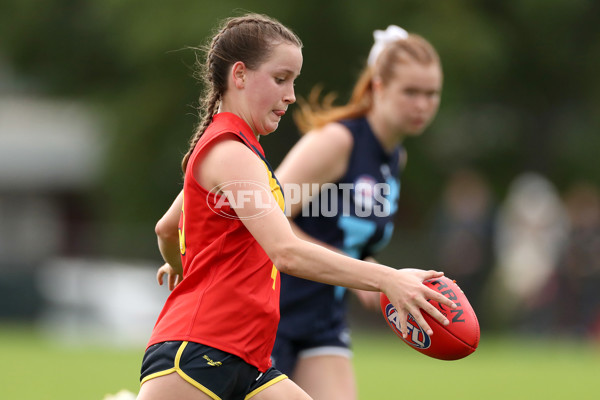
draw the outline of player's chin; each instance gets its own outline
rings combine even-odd
[[[266,136],[274,132],[277,128],[277,127],[273,128],[270,128],[261,130],[259,133],[260,136]]]
[[[411,136],[420,136],[424,131],[426,127],[426,124],[422,123],[415,123],[410,126],[406,131],[406,135]]]
[[[410,135],[411,136],[418,136],[423,133],[429,124],[429,121],[426,119],[416,119],[418,120],[413,120],[405,126],[406,134]]]
[[[262,135],[267,135],[273,132],[278,128],[279,122],[279,121],[268,121],[264,123],[263,126],[262,132],[259,133]]]

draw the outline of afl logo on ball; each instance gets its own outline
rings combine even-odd
[[[399,337],[403,339],[407,343],[412,346],[419,349],[428,349],[431,345],[431,339],[424,330],[420,327],[411,314],[410,313],[407,322],[408,334],[407,338],[402,338],[402,334],[400,328],[400,323],[397,311],[393,305],[394,304],[388,303],[385,309],[385,314],[389,324]]]

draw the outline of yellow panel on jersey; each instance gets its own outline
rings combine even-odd
[[[263,162],[268,172],[269,182],[270,189],[272,194],[277,202],[278,205],[282,211],[285,211],[285,202],[283,194],[282,189],[278,181],[274,176],[273,172],[269,164],[263,158]]]

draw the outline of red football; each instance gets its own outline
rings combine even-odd
[[[412,315],[408,315],[408,335],[406,339],[403,338],[399,328],[398,314],[395,308],[384,293],[381,293],[380,302],[385,319],[393,331],[406,343],[416,350],[428,356],[443,360],[455,360],[463,358],[474,352],[478,345],[480,337],[480,327],[475,313],[464,293],[454,281],[446,277],[442,277],[423,281],[426,285],[442,294],[456,303],[457,308],[452,309],[431,300],[428,301],[444,314],[450,322],[447,326],[442,325],[421,309],[422,314],[434,333],[431,337],[418,325]]]

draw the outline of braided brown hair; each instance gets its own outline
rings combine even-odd
[[[243,62],[249,70],[256,70],[270,56],[274,46],[283,43],[289,43],[302,48],[302,42],[292,31],[276,20],[265,15],[252,13],[239,17],[232,17],[225,20],[216,34],[212,39],[209,46],[205,48],[206,58],[202,63],[198,58],[196,63],[197,69],[196,75],[204,84],[204,92],[200,99],[199,110],[201,120],[190,140],[190,146],[182,161],[182,167],[184,174],[187,167],[188,160],[201,136],[210,124],[227,89],[227,79],[229,71],[232,65],[239,61]]]
[[[366,66],[361,73],[355,85],[349,102],[341,106],[332,106],[335,98],[335,93],[329,93],[319,103],[320,87],[313,88],[307,101],[300,99],[298,101],[299,107],[293,115],[296,123],[301,132],[305,133],[314,128],[320,128],[331,122],[347,119],[357,118],[365,115],[372,109],[372,80],[374,76],[378,76],[384,85],[395,77],[395,66],[399,63],[414,61],[423,65],[440,64],[440,59],[434,47],[424,38],[416,34],[411,33],[408,37],[388,44],[378,57],[374,66]]]

